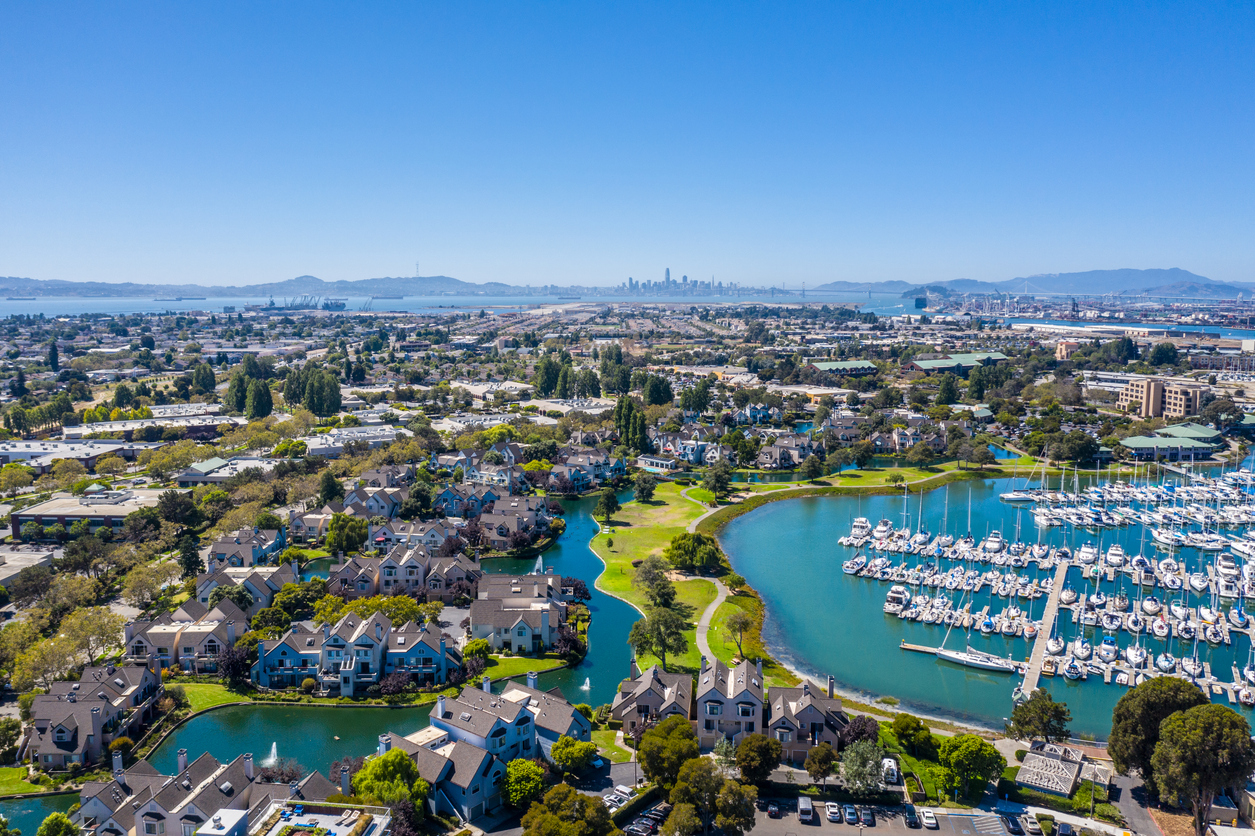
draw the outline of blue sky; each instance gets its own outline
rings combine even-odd
[[[0,6],[0,275],[73,280],[250,283],[310,274],[331,280],[422,273],[479,282],[607,284],[672,275],[756,284],[880,280],[1002,279],[1037,273],[1124,267],[1182,267],[1219,280],[1255,280],[1255,4],[1061,3],[328,3],[320,2],[108,3],[8,2]]]

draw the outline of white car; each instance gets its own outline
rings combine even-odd
[[[827,819],[832,822],[842,822],[842,810],[840,804],[833,802],[827,802],[825,807]]]
[[[627,798],[617,794],[612,793],[607,795],[602,799],[607,806],[619,807],[623,806],[627,801]]]
[[[921,810],[920,817],[924,827],[928,829],[938,829],[938,822],[934,813],[930,810]]]

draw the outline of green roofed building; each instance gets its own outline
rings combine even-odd
[[[1221,432],[1206,426],[1190,422],[1163,427],[1155,431],[1156,436],[1167,438],[1186,438],[1206,442],[1218,446],[1222,444],[1222,436]]]
[[[866,360],[847,360],[845,361],[813,361],[809,363],[811,367],[819,371],[845,376],[865,376],[878,374],[879,369],[873,362]]]
[[[964,376],[978,366],[988,366],[1010,359],[1000,352],[977,352],[973,353],[958,353],[929,358],[914,359],[903,365],[905,370],[918,371],[928,374],[950,372]]]
[[[1119,442],[1138,459],[1195,460],[1209,458],[1216,447],[1210,443],[1186,437],[1131,436]]]

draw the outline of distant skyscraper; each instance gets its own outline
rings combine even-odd
[[[669,268],[666,268],[665,271],[665,279],[664,279],[666,283],[670,283],[670,273]]]

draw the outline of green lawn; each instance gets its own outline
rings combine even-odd
[[[168,681],[168,685],[180,685],[187,695],[193,712],[228,703],[235,702],[247,701],[249,697],[228,690],[225,685],[214,683],[180,683],[176,680]]]
[[[485,673],[495,680],[515,676],[524,675],[529,672],[534,671],[539,673],[559,667],[564,663],[560,658],[552,654],[547,654],[543,657],[535,657],[515,656],[511,657],[495,656],[489,658]]]
[[[28,770],[24,767],[6,767],[0,768],[0,795],[10,795],[41,792],[45,788],[29,783],[25,780]]]
[[[776,663],[767,652],[761,638],[762,603],[755,593],[730,595],[716,611],[708,636],[708,641],[715,656],[727,664],[739,657],[736,642],[725,633],[724,623],[731,613],[743,609],[755,617],[757,628],[743,636],[741,646],[746,658],[764,658],[764,680],[768,687],[794,687],[800,682],[792,672]]]
[[[601,755],[614,763],[629,762],[632,753],[616,744],[616,732],[612,730],[597,730],[592,732],[592,739],[597,745]]]
[[[681,496],[682,488],[672,483],[660,483],[652,500],[647,503],[633,501],[625,504],[612,518],[612,531],[599,534],[592,541],[592,548],[607,565],[606,571],[598,578],[596,585],[607,593],[623,599],[643,612],[648,601],[631,585],[635,571],[631,562],[656,554],[660,556],[675,536],[686,532],[688,524],[705,512],[702,506]],[[714,599],[716,592],[712,582],[703,578],[676,582],[677,601],[691,608],[691,624],[695,625],[702,612]],[[701,655],[695,644],[695,626],[691,626],[686,632],[690,650],[675,657],[668,657],[668,668],[698,670]],[[656,663],[652,657],[642,656],[639,661],[642,669]]]

